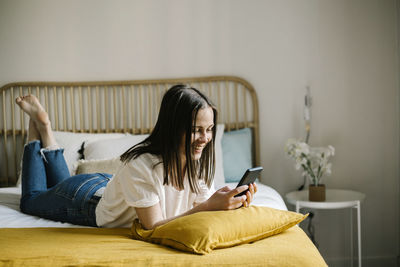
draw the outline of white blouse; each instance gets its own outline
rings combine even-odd
[[[160,157],[148,153],[142,155],[126,164],[117,172],[107,185],[96,209],[96,221],[98,226],[110,228],[119,227],[131,227],[133,220],[137,218],[135,207],[144,208],[153,206],[158,203],[160,203],[162,214],[165,219],[181,214],[193,208],[193,203],[200,203],[205,201],[211,196],[212,192],[203,181],[199,181],[200,193],[196,194],[191,192],[187,176],[184,180],[184,190],[179,191],[170,185],[163,185],[164,175],[163,167]]]

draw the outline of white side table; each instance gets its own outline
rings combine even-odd
[[[346,190],[330,189],[326,189],[326,200],[322,202],[313,202],[308,200],[308,190],[298,191],[294,191],[286,194],[286,200],[291,204],[296,206],[296,212],[299,212],[301,208],[322,209],[334,209],[353,208],[357,209],[357,220],[358,242],[358,266],[361,267],[361,218],[360,203],[365,199],[365,194],[355,191]],[[353,225],[352,212],[350,212],[351,230],[351,262],[353,266],[353,231],[352,229]]]

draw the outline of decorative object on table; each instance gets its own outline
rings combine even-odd
[[[328,162],[330,157],[334,155],[335,150],[333,146],[321,147],[311,147],[306,143],[299,140],[289,139],[286,144],[285,150],[289,157],[295,159],[295,167],[298,171],[301,167],[303,171],[302,176],[309,178],[310,183],[309,188],[309,201],[325,201],[325,185],[321,184],[321,180],[324,175],[331,175],[331,170],[332,164]]]
[[[324,184],[320,184],[316,186],[314,185],[309,185],[309,201],[314,201],[318,202],[325,201],[326,199],[326,189]]]

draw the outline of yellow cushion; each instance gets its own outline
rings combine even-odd
[[[152,230],[145,230],[141,225],[138,220],[135,220],[132,227],[132,233],[134,239],[146,241],[173,247],[180,250],[192,252],[199,254],[205,254],[209,253],[214,249],[225,248],[252,242],[274,235],[278,234],[299,223],[309,215],[305,215],[288,211],[284,211],[266,207],[250,206],[251,207],[225,211],[216,211],[200,212],[190,215],[181,217],[167,223]]]
[[[122,165],[123,164],[118,157],[118,158],[109,159],[103,160],[79,160],[77,164],[76,173],[76,174],[97,173],[102,173],[115,174],[117,171]]]

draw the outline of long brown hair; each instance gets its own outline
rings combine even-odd
[[[185,173],[182,173],[182,169],[179,148],[183,137],[185,141],[186,170],[188,174],[188,178],[191,191],[197,193],[199,192],[198,180],[203,180],[210,187],[214,178],[215,168],[215,140],[217,120],[217,112],[216,108],[208,98],[197,89],[184,85],[175,85],[168,90],[163,97],[156,125],[151,133],[145,140],[131,148],[121,155],[121,161],[125,163],[140,156],[145,153],[149,153],[161,156],[164,169],[164,179],[163,184],[167,185],[171,184],[181,190],[184,189],[184,181]],[[191,140],[197,116],[199,110],[210,106],[213,110],[213,116],[214,124],[212,136],[212,140],[206,145],[199,160],[193,160],[191,155]]]

